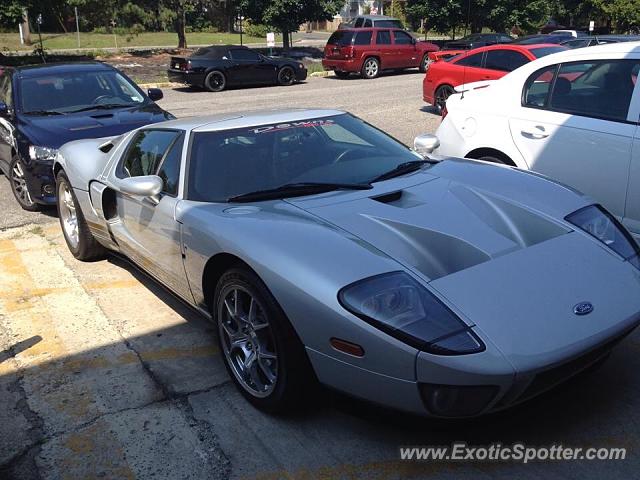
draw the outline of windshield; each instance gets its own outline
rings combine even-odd
[[[551,54],[566,50],[566,47],[560,46],[556,47],[546,47],[534,48],[530,49],[530,51],[536,58],[540,58]]]
[[[398,20],[376,20],[375,23],[375,27],[378,28],[395,28],[404,29],[404,25]]]
[[[118,72],[110,70],[86,71],[49,74],[37,77],[30,77],[22,78],[20,82],[21,98],[21,110],[27,114],[32,113],[36,114],[44,112],[69,113],[76,111],[98,108],[139,105],[145,103],[145,97],[136,87]]]
[[[243,128],[218,132],[193,133],[188,180],[188,198],[195,201],[224,202],[230,198],[247,193],[277,188],[283,185],[314,182],[321,183],[367,184],[382,174],[404,163],[423,159],[419,155],[384,133],[348,113],[296,122]]]

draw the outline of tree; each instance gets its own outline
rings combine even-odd
[[[425,21],[425,29],[447,34],[452,31],[454,37],[458,26],[465,24],[466,17],[463,15],[462,0],[408,0],[406,10],[407,15],[410,21],[415,24],[419,24],[421,20]]]
[[[627,32],[633,28],[637,29],[640,25],[640,6],[638,0],[594,0],[595,6],[601,9],[604,13],[613,23],[617,31],[622,32]]]
[[[240,13],[257,23],[269,25],[275,28],[283,34],[283,45],[285,49],[290,47],[289,32],[297,31],[300,25],[309,21],[331,20],[344,4],[344,0],[240,0]]]

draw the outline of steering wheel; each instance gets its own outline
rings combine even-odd
[[[345,160],[346,157],[355,152],[357,152],[357,149],[349,148],[345,150],[337,156],[333,163],[336,164]]]
[[[109,95],[102,95],[95,98],[92,103],[95,104],[100,104],[102,100],[113,98],[113,96]]]

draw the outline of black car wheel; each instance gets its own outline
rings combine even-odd
[[[26,181],[25,168],[18,155],[14,155],[10,165],[10,181],[12,192],[22,209],[34,212],[40,210],[40,205],[34,202]]]
[[[60,171],[56,177],[57,191],[57,201],[58,215],[64,238],[70,251],[76,259],[83,261],[90,261],[103,258],[106,253],[106,249],[96,241],[88,226],[73,190],[67,176],[64,171]]]
[[[219,92],[225,89],[226,85],[226,76],[221,72],[216,70],[208,73],[205,78],[204,85],[206,89],[212,92]]]
[[[284,66],[286,67],[281,68],[278,74],[278,84],[285,86],[289,86],[293,84],[295,80],[295,74],[294,69],[288,66]]]
[[[425,73],[427,70],[431,62],[428,56],[428,54],[425,54],[422,59],[419,68],[420,72]]]
[[[338,78],[343,79],[347,78],[350,76],[350,72],[341,71],[335,70],[334,73]]]
[[[435,105],[438,109],[442,110],[445,106],[448,98],[451,94],[456,93],[453,87],[449,85],[442,85],[435,91]]]
[[[215,288],[213,307],[213,316],[218,328],[218,340],[227,370],[241,393],[255,406],[268,412],[284,412],[301,404],[303,393],[315,378],[303,346],[285,315],[270,292],[256,274],[245,268],[233,268],[222,275]]]
[[[368,79],[373,79],[379,76],[380,70],[380,66],[379,62],[376,58],[370,57],[364,60],[364,62],[361,70],[361,74],[363,78]]]

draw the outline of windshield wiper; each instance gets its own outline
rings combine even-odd
[[[389,179],[416,171],[423,167],[426,164],[431,164],[435,162],[428,160],[413,160],[411,161],[405,162],[398,165],[391,170],[385,172],[378,176],[373,179],[370,183],[372,183]]]
[[[255,191],[234,196],[227,199],[228,203],[257,201],[289,197],[309,195],[336,190],[367,190],[373,188],[371,184],[347,183],[333,183],[311,182],[303,182],[299,183],[293,183],[287,184],[271,189]]]
[[[24,114],[33,115],[62,115],[65,113],[60,111],[52,110],[35,110],[33,111],[28,111],[24,112]]]
[[[121,108],[137,106],[139,104],[128,104],[125,103],[121,104],[101,104],[93,105],[74,110],[69,111],[68,113],[75,113],[93,110]]]

